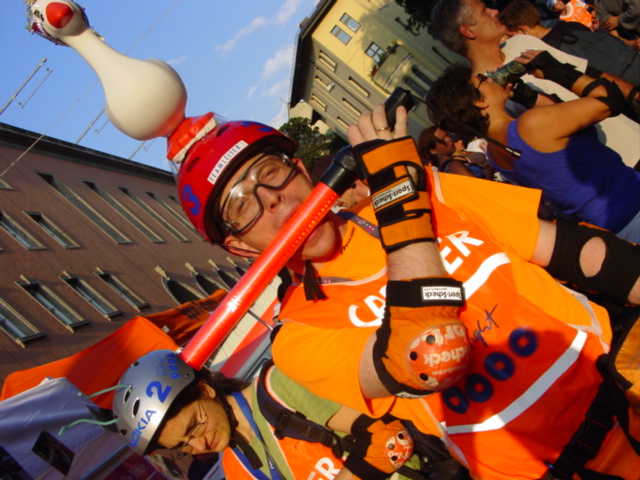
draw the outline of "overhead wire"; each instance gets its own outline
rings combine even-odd
[[[72,103],[70,107],[65,110],[43,133],[38,136],[35,141],[12,162],[5,170],[0,173],[0,179],[37,145],[47,134],[51,129],[55,126],[85,97],[100,83],[97,79],[76,101]],[[141,34],[138,38],[124,53],[128,53],[159,24],[161,20],[169,14],[181,0],[175,0],[158,18],[146,31]],[[46,57],[27,79],[4,108],[0,112],[1,113],[18,94],[20,90],[24,87],[39,68],[46,62]],[[95,120],[90,125],[87,130],[90,129]],[[96,119],[103,113],[101,112],[96,118]],[[131,157],[139,150],[138,148]],[[85,135],[83,134],[78,141]]]

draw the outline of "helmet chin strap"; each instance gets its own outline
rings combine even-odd
[[[253,250],[244,249],[236,247],[229,247],[225,245],[221,244],[219,245],[228,252],[234,255],[245,258],[249,257],[252,255],[256,255],[256,256],[260,255],[260,252]],[[251,254],[249,255],[242,255],[244,254]]]

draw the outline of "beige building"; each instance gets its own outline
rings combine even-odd
[[[345,137],[347,125],[354,124],[361,113],[384,101],[397,86],[411,91],[415,97],[424,98],[431,84],[448,64],[461,59],[432,38],[425,30],[415,32],[405,28],[408,22],[404,9],[391,0],[321,0],[312,15],[301,22],[297,43],[290,104],[293,109],[300,102],[307,102],[313,109],[312,122],[320,120],[328,125],[330,129]],[[430,124],[423,104],[418,103],[410,115],[410,133],[415,136]]]
[[[0,125],[0,207],[0,386],[9,373],[26,369],[69,356],[97,342],[137,315],[147,315],[171,309],[187,301],[206,297],[219,288],[229,289],[248,266],[240,259],[235,266],[225,251],[202,240],[182,213],[173,176],[168,172],[65,142],[7,125]],[[244,335],[237,331],[234,343],[239,343]],[[247,329],[258,321],[249,317]]]

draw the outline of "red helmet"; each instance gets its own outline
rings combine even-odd
[[[220,194],[229,178],[245,161],[254,156],[266,147],[274,147],[292,157],[298,146],[296,142],[277,130],[264,124],[248,121],[231,121],[220,124],[193,145],[179,168],[177,181],[181,204],[189,219],[196,229],[204,238],[213,243],[221,244],[226,235],[220,224],[214,217]]]

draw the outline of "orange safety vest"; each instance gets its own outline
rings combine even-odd
[[[593,25],[595,18],[595,8],[586,4],[579,0],[572,0],[566,3],[566,8],[563,14],[560,15],[560,20],[570,22],[578,22],[593,30],[594,30]]]
[[[468,329],[472,346],[472,367],[465,379],[442,393],[415,400],[397,398],[390,413],[411,420],[425,433],[440,434],[453,453],[467,466],[477,479],[539,479],[547,471],[544,461],[553,463],[581,424],[602,380],[595,366],[596,359],[608,350],[609,332],[607,316],[601,308],[556,283],[544,270],[520,258],[511,247],[495,239],[500,237],[482,217],[460,212],[465,202],[475,202],[471,190],[448,189],[447,193],[457,197],[450,209],[442,195],[440,182],[448,178],[429,171],[434,228],[438,237],[440,253],[448,273],[464,283],[467,300],[459,314]],[[339,328],[379,325],[384,309],[386,277],[386,258],[377,239],[361,230],[343,240],[343,250],[348,241],[356,246],[350,249],[348,280],[341,278],[330,262],[319,271],[328,301],[305,302],[303,288],[296,285],[288,289],[279,318],[318,327]],[[358,212],[366,220],[375,221],[370,207]],[[538,302],[542,294],[549,302]],[[487,206],[487,216],[491,216],[491,207]]]
[[[335,457],[329,448],[317,443],[312,443],[285,437],[278,441],[282,453],[286,458],[294,479],[317,480],[332,480],[342,467],[342,462]],[[237,480],[253,480],[258,478],[246,467],[231,448],[225,448],[222,457],[222,465],[226,478]]]

